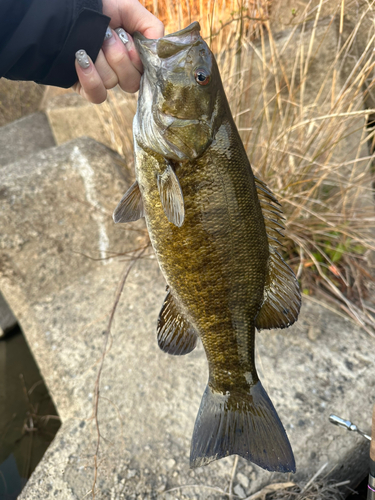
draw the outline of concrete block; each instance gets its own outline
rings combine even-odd
[[[43,95],[45,87],[30,81],[19,81],[9,80],[5,78],[0,78],[0,126],[3,126],[30,114],[38,111]]]
[[[115,227],[111,215],[117,203],[131,182],[124,160],[111,150],[89,138],[83,138],[62,146],[49,149],[26,159],[4,167],[1,172],[0,191],[0,206],[2,230],[0,236],[0,272],[11,280],[20,281],[22,290],[31,302],[44,295],[67,285],[76,277],[81,276],[96,267],[105,265],[109,259],[132,248],[133,240],[145,241],[142,223],[120,228]],[[136,235],[129,244],[128,234]],[[17,307],[14,311],[18,318]]]
[[[76,93],[70,93],[53,97],[46,102],[45,109],[57,144],[61,144],[84,135],[90,137],[125,155],[127,151],[132,149],[132,121],[136,111],[137,99],[136,95],[126,94],[119,89],[109,92],[107,101],[100,105],[91,104]],[[122,138],[113,133],[116,128],[121,128]]]
[[[138,262],[129,276],[115,318],[110,349],[106,356],[100,384],[99,422],[102,439],[98,457],[97,498],[152,498],[173,488],[172,498],[216,498],[221,495],[208,488],[227,489],[232,472],[233,456],[191,471],[189,465],[190,441],[196,415],[207,380],[207,364],[201,343],[189,356],[173,357],[160,351],[156,342],[156,321],[165,293],[165,284],[155,261],[145,259]],[[330,477],[339,480],[351,480],[353,485],[364,475],[368,458],[368,443],[358,436],[347,433],[329,423],[328,418],[332,412],[353,420],[367,432],[370,426],[372,406],[375,402],[371,338],[350,321],[314,303],[304,302],[300,321],[289,329],[257,334],[257,363],[263,383],[274,403],[289,435],[297,463],[297,474],[288,476],[267,472],[240,459],[233,487],[249,495],[268,483],[287,480],[306,481],[326,462]],[[57,500],[79,499],[89,492],[93,483],[97,436],[93,414],[95,383],[103,348],[103,335],[114,300],[114,294],[125,264],[115,261],[30,305],[25,300],[20,306],[21,323],[62,418],[64,424],[19,498],[30,500],[48,498],[52,493]],[[313,326],[317,335],[308,335]]]
[[[13,313],[9,307],[3,296],[0,291],[0,338],[4,336],[8,333],[17,325],[17,321]]]
[[[6,165],[17,161],[30,155],[49,148],[56,145],[47,119],[44,113],[38,112],[22,118],[0,128],[0,168]]]

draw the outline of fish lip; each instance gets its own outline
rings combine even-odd
[[[161,39],[170,38],[179,38],[195,31],[200,31],[201,29],[199,22],[195,21],[185,28],[182,29],[176,32],[165,35],[165,36],[158,39],[150,39],[145,37],[142,33],[138,32],[138,31],[133,33],[133,39],[134,39],[140,42],[146,42],[144,41],[154,42]]]
[[[159,111],[154,115],[155,122],[160,126],[164,128],[164,130],[171,128],[182,126],[191,125],[198,125],[201,121],[198,119],[181,118]]]
[[[158,41],[166,39],[172,41],[181,42],[195,32],[199,35],[201,28],[199,22],[195,21],[185,28],[173,33],[168,34],[163,37],[156,39],[150,39],[145,37],[142,33],[138,32],[134,32],[132,36],[135,44],[138,51],[142,52],[143,47],[147,47],[149,49],[155,54],[157,53],[157,47]]]
[[[178,31],[164,36],[163,38],[180,38],[192,33],[196,31],[200,32],[201,28],[199,22],[195,21],[186,27]]]
[[[133,36],[133,40],[136,47],[140,55],[144,52],[144,48],[148,48],[149,49],[155,54],[156,54],[157,41],[159,39],[149,39],[139,32],[135,32],[132,36]]]

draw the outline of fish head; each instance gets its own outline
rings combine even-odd
[[[196,22],[184,29],[156,40],[151,40],[138,33],[134,34],[135,43],[140,55],[144,67],[138,105],[138,126],[143,144],[155,151],[175,160],[191,160],[201,155],[211,143],[218,128],[222,112],[221,99],[226,100],[218,68],[213,55],[205,41],[200,37],[200,24]]]

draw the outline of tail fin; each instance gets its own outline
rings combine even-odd
[[[295,462],[293,454],[288,438],[274,407],[260,381],[250,387],[248,392],[234,392],[229,395],[224,395],[213,391],[207,386],[203,397],[196,421],[191,445],[190,464],[192,468],[208,464],[210,462],[233,454],[237,454],[269,471],[290,472],[295,472]]]

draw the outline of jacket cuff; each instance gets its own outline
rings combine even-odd
[[[75,68],[75,53],[83,48],[94,62],[104,41],[105,33],[111,19],[96,10],[83,8],[79,13],[69,32],[62,49],[53,64],[47,75],[41,80],[37,81],[37,83],[67,88],[71,87],[77,80],[77,74]],[[81,4],[89,4],[96,7],[99,5],[101,11],[101,2],[97,0],[81,0]]]
[[[75,20],[79,15],[83,9],[88,9],[93,10],[97,12],[102,13],[103,9],[102,0],[74,0],[74,9],[73,16]]]

